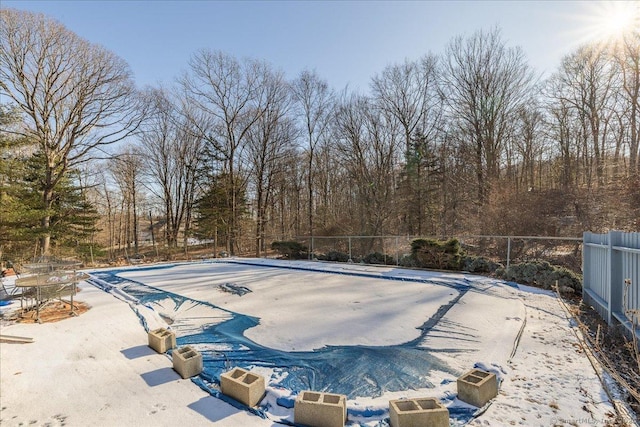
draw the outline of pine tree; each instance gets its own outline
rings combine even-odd
[[[25,138],[15,137],[12,129],[20,124],[21,119],[15,110],[0,105],[0,256],[4,255],[13,259],[23,259],[32,257],[37,251],[40,238],[47,233],[51,233],[53,243],[62,248],[72,248],[75,253],[84,241],[96,231],[96,223],[99,216],[97,211],[87,200],[82,190],[74,182],[71,174],[61,181],[54,194],[55,199],[50,210],[45,209],[42,197],[45,170],[44,166],[45,158],[34,143]],[[51,226],[49,231],[42,229],[42,217],[51,215]]]
[[[0,225],[0,258],[3,254],[10,254],[14,257],[22,257],[27,256],[37,236],[37,229],[40,216],[38,208],[29,202],[29,189],[25,184],[23,178],[26,174],[26,166],[24,159],[35,149],[28,139],[15,137],[11,130],[20,123],[20,118],[16,111],[5,106],[0,106]]]
[[[49,212],[45,209],[42,199],[42,194],[44,183],[44,169],[43,165],[45,158],[40,152],[36,152],[25,161],[26,172],[23,184],[25,197],[24,202],[37,214],[37,224],[22,224],[28,226],[41,237],[45,233],[50,233],[52,246],[57,247],[59,251],[78,253],[92,234],[98,231],[96,226],[99,216],[97,209],[88,201],[83,190],[73,178],[76,174],[72,170],[60,181],[53,194],[53,202]],[[44,215],[49,215],[51,219],[49,228],[45,230],[39,226]]]
[[[196,218],[195,235],[200,238],[205,239],[213,239],[222,244],[230,244],[229,233],[229,229],[234,212],[231,206],[232,191],[229,187],[229,181],[227,176],[222,174],[212,178],[210,186],[206,190],[204,194],[196,203]],[[244,190],[235,189],[235,198],[237,205],[235,216],[246,214],[246,195]],[[239,222],[237,217],[235,222]]]

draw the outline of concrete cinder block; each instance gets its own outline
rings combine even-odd
[[[493,398],[497,396],[498,390],[497,378],[495,374],[478,369],[474,369],[461,376],[457,381],[458,398],[463,401],[477,407],[482,407]]]
[[[309,391],[302,391],[295,400],[294,407],[294,423],[312,427],[344,427],[347,418],[346,403],[346,396],[337,394],[325,393]]]
[[[416,398],[412,399],[393,400],[389,401],[390,422],[392,427],[449,427],[449,413],[447,408],[434,398]]]
[[[174,331],[171,331],[165,328],[160,328],[148,332],[148,346],[154,350],[159,353],[164,353],[170,349],[177,347],[176,340],[176,336]]]
[[[185,346],[172,351],[173,365],[173,369],[180,374],[182,378],[186,379],[199,374],[203,368],[203,360],[201,354],[190,346]]]
[[[265,380],[263,376],[253,373],[238,367],[232,370],[221,374],[220,379],[222,393],[250,407],[257,405],[262,399],[265,393]]]

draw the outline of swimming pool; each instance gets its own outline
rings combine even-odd
[[[473,416],[475,408],[459,403],[452,392],[450,383],[466,369],[455,363],[456,355],[483,345],[474,343],[473,333],[466,334],[452,326],[448,316],[453,308],[465,304],[468,294],[495,287],[495,283],[460,275],[450,275],[356,265],[341,265],[306,262],[297,263],[268,260],[229,260],[92,271],[93,283],[129,302],[146,329],[166,326],[176,331],[178,346],[189,344],[203,354],[204,372],[193,380],[205,390],[239,406],[219,393],[219,374],[237,366],[258,371],[267,378],[267,396],[257,409],[243,408],[284,424],[291,424],[293,401],[301,390],[314,390],[347,395],[350,425],[387,425],[386,401],[391,398],[419,393],[431,393],[447,403],[452,419],[463,425]]]

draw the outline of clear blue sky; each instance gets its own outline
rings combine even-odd
[[[604,10],[602,2],[554,1],[410,1],[125,1],[19,1],[1,0],[2,7],[41,12],[60,21],[68,28],[91,42],[101,44],[127,61],[131,67],[138,85],[170,84],[177,75],[186,68],[189,57],[201,47],[225,51],[239,58],[252,57],[266,60],[292,78],[305,68],[314,69],[334,88],[340,90],[348,84],[351,89],[367,91],[370,79],[387,65],[417,58],[428,52],[442,53],[448,42],[457,35],[468,35],[479,29],[489,29],[496,25],[502,28],[504,39],[511,45],[518,45],[523,48],[531,64],[538,72],[548,74],[558,66],[561,58],[589,36],[589,24]]]

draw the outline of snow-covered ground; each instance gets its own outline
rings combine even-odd
[[[93,307],[80,317],[49,324],[14,324],[2,327],[1,334],[34,337],[34,344],[0,344],[0,425],[174,425],[178,423],[202,424],[208,420],[223,426],[268,426],[293,423],[293,401],[299,391],[309,389],[347,394],[350,426],[387,426],[389,400],[404,397],[436,397],[449,408],[452,425],[603,425],[612,420],[614,410],[596,372],[576,338],[576,329],[553,294],[478,276],[344,264],[233,259],[226,262],[205,262],[91,271],[93,285],[85,282],[77,298]],[[204,354],[205,372],[191,381],[182,379],[172,371],[170,358],[147,349],[146,330],[163,326],[175,330],[179,345],[189,344]],[[253,413],[218,393],[219,374],[235,365],[254,370],[267,378],[267,396]],[[456,399],[456,378],[475,367],[495,372],[500,380],[499,395],[481,411]]]

